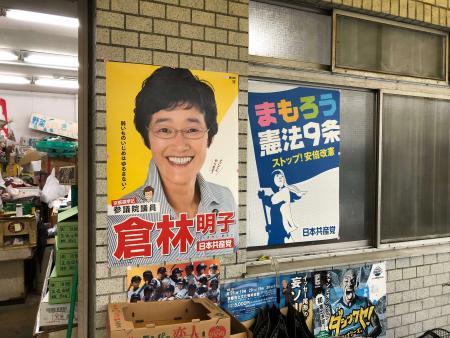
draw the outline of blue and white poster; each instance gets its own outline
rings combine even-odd
[[[295,86],[255,81],[249,81],[249,96],[248,109],[250,126],[248,135],[247,172],[248,181],[247,194],[248,243],[249,247],[334,239],[339,238],[339,169],[340,147],[340,92],[333,89]]]

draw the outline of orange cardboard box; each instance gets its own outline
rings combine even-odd
[[[50,174],[53,168],[55,168],[55,172],[57,172],[59,168],[63,167],[72,166],[76,166],[77,162],[77,161],[76,157],[69,158],[59,157],[58,158],[46,156],[42,158],[41,170],[46,173]]]
[[[233,337],[230,335],[231,321],[230,316],[219,307],[212,303],[209,299],[203,298],[178,300],[159,302],[117,303],[108,305],[108,334],[110,338],[139,338],[146,337],[175,338],[179,337],[188,338],[198,338],[202,337],[211,338],[226,338]],[[235,338],[247,337],[240,335]]]

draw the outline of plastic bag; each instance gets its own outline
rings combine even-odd
[[[288,338],[293,336],[289,336],[285,318],[284,317],[281,313],[280,313],[276,322],[276,325],[270,335],[270,338]]]
[[[297,311],[291,304],[288,305],[287,322],[287,329],[290,337],[307,338],[314,338],[314,335],[310,332],[308,327],[306,323],[306,319],[301,311]]]
[[[58,199],[67,195],[66,188],[60,184],[58,180],[55,176],[55,168],[53,168],[51,174],[47,178],[46,182],[42,190],[41,197],[41,201],[48,204],[49,208],[53,208],[54,201]]]

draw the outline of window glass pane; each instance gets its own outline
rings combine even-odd
[[[389,95],[384,95],[383,100],[382,127],[382,141],[381,204],[381,238],[382,242],[429,238],[446,236],[450,235],[450,101],[407,96]]]
[[[341,240],[347,241],[362,240],[372,240],[375,226],[375,167],[374,134],[373,130],[376,103],[376,98],[374,92],[349,90],[341,90],[341,136],[340,183],[340,208]]]
[[[445,42],[445,37],[437,34],[409,29],[391,25],[341,15],[337,15],[336,54],[336,65],[340,67],[395,74],[445,80],[445,62],[444,58]]]
[[[324,15],[281,6],[255,2],[251,1],[249,7],[249,54],[254,55],[269,57],[297,60],[325,65],[330,65],[331,55],[331,16]]]
[[[341,153],[339,175],[340,239],[336,240],[309,242],[302,242],[302,246],[310,244],[317,245],[355,241],[372,241],[375,228],[375,188],[376,182],[375,178],[374,119],[376,107],[376,96],[374,92],[359,90],[340,89],[341,93],[340,130],[341,141],[340,146]],[[247,160],[247,196],[257,196],[259,185],[257,175],[252,174],[257,172],[251,133],[248,133]],[[247,198],[247,218],[258,224],[265,224],[264,216],[260,211],[260,198]],[[289,90],[303,84],[292,85],[288,84],[268,83],[273,87],[273,91]],[[259,81],[249,81],[249,87],[257,88]],[[325,88],[325,86],[313,86],[316,87]],[[284,244],[284,247],[292,244]]]

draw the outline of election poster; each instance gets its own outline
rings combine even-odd
[[[290,273],[277,276],[273,275],[236,282],[221,284],[220,305],[241,321],[246,321],[254,319],[261,308],[274,306],[284,309],[289,303],[297,310],[303,313],[307,327],[316,337],[386,337],[386,306],[386,266],[385,262],[375,264],[359,266],[350,268],[341,268],[319,271]]]
[[[143,302],[166,301],[180,299],[207,298],[217,305],[220,299],[220,261],[216,259],[210,259],[199,261],[176,264],[129,267],[127,269],[128,302]]]
[[[106,69],[107,218],[108,236],[108,261],[110,266],[129,265],[147,265],[165,262],[173,263],[235,252],[239,246],[237,205],[238,191],[238,80],[237,74],[193,70],[147,65],[112,62],[107,62]]]
[[[249,81],[249,100],[248,104],[249,124],[247,162],[247,205],[248,247],[280,245],[292,243],[334,239],[339,238],[339,173],[340,151],[340,92],[334,89],[310,87],[303,87],[255,81]]]

